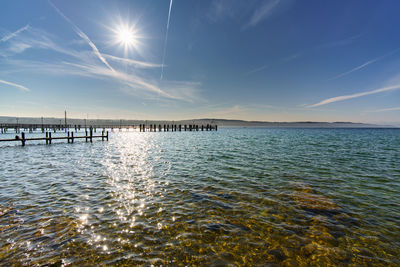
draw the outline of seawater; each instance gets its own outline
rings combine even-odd
[[[18,144],[2,143],[0,149],[0,264],[5,265],[40,265],[44,264],[73,265],[153,265],[157,266],[202,265],[213,266],[240,265],[256,266],[263,265],[367,265],[394,266],[400,264],[400,129],[277,129],[223,128],[216,132],[113,132],[108,142],[95,140],[91,144],[78,139],[74,144],[67,144],[65,140],[46,145],[42,142],[28,142],[24,148]],[[0,137],[7,138],[16,134],[7,134]]]

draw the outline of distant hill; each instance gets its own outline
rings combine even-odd
[[[296,122],[275,122],[253,121],[235,120],[219,119],[205,118],[203,119],[198,119],[174,121],[154,120],[118,120],[96,119],[92,119],[86,120],[86,125],[109,125],[111,126],[145,124],[173,124],[171,123],[180,124],[216,124],[221,127],[261,127],[302,128],[390,128],[396,126],[388,125],[382,125],[347,122],[314,122],[310,121]],[[23,124],[42,124],[42,118],[29,117],[18,117],[18,123]],[[43,118],[43,123],[48,124],[64,124],[64,118]],[[67,119],[67,123],[71,125],[85,125],[85,119],[76,119],[73,118]],[[0,123],[16,123],[16,117],[0,116]]]

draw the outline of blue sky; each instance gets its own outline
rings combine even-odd
[[[347,121],[400,124],[400,15],[400,1],[382,1],[258,0],[205,0],[79,1],[4,0],[0,4],[0,116],[51,116],[62,117],[66,108],[71,118],[162,119],[218,118],[275,121]],[[121,32],[128,34],[128,39],[121,38]]]

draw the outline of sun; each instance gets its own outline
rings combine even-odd
[[[111,43],[120,47],[124,49],[124,55],[126,56],[128,55],[130,51],[138,51],[140,44],[140,40],[141,38],[139,30],[136,26],[136,24],[132,24],[130,25],[126,23],[121,23],[110,30],[113,32],[113,35]]]
[[[132,30],[125,27],[120,27],[122,28],[117,29],[117,42],[125,46],[130,46],[134,45],[136,41],[135,38],[134,32]]]

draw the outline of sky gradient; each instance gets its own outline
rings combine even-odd
[[[28,116],[63,117],[65,109],[73,118],[152,119],[166,119],[217,118],[274,121],[348,121],[400,125],[400,15],[400,2],[396,0],[380,1],[361,0],[357,1],[232,0],[195,1],[191,0],[91,1],[53,1],[4,0],[0,4],[0,116]],[[130,32],[129,44],[118,36],[121,29]]]

